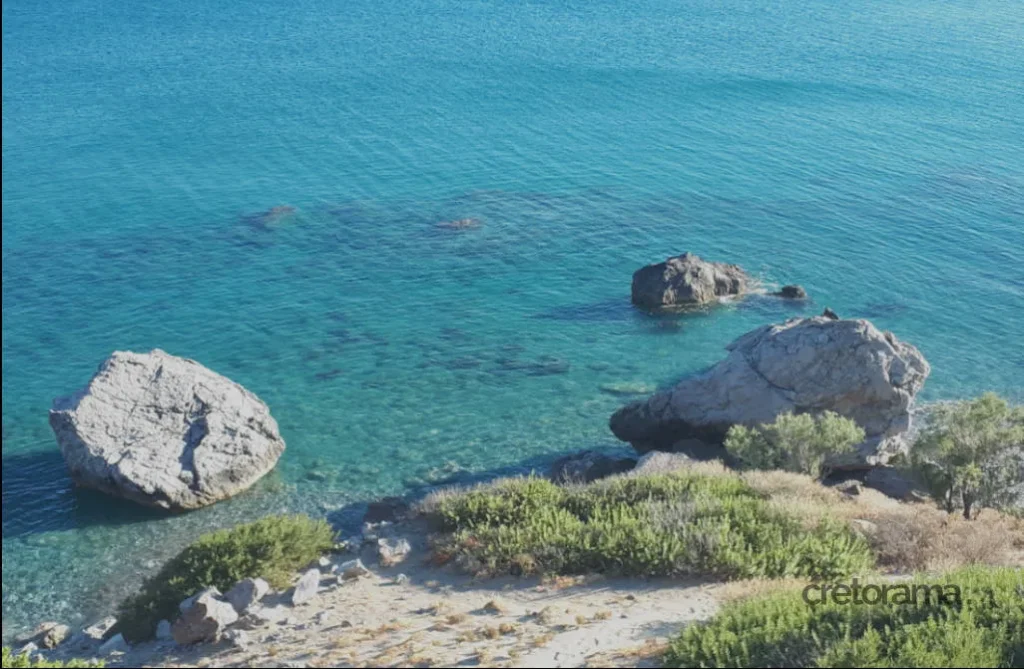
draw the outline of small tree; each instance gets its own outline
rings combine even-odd
[[[929,417],[926,426],[911,448],[911,463],[931,489],[932,493],[950,513],[961,508],[966,519],[972,518],[977,508],[985,506],[998,507],[1006,504],[1014,486],[1021,484],[1019,468],[1012,466],[1014,450],[1024,449],[1024,407],[1013,407],[994,393],[987,393],[976,399],[937,407]]]
[[[732,426],[726,436],[725,445],[728,452],[739,459],[745,466],[756,469],[781,469],[807,474],[818,479],[824,478],[829,472],[826,462],[829,457],[850,452],[856,444],[865,439],[865,431],[852,421],[829,410],[820,415],[783,413],[779,415],[774,422],[750,428],[740,425]]]

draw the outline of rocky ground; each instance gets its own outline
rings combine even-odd
[[[234,667],[492,666],[525,667],[641,666],[660,654],[667,640],[689,622],[710,617],[718,607],[718,593],[724,586],[711,583],[633,579],[563,578],[553,580],[505,578],[477,581],[450,568],[431,566],[423,542],[414,538],[412,550],[399,565],[370,567],[365,575],[347,580],[336,577],[337,566],[355,556],[336,555],[320,564],[319,590],[315,597],[299,606],[291,604],[293,592],[270,593],[217,642],[180,646],[170,639],[152,641],[104,653],[107,666]],[[77,654],[63,645],[57,657]]]

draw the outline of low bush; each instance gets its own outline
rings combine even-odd
[[[778,469],[805,474],[820,479],[829,473],[826,464],[830,457],[850,452],[856,444],[864,440],[866,434],[855,422],[829,411],[819,415],[783,413],[772,423],[749,428],[741,425],[735,425],[729,429],[724,444],[727,451],[742,462],[745,466],[753,469],[770,470]]]
[[[770,577],[829,578],[854,573],[869,567],[873,561],[866,543],[843,524],[825,517],[810,527],[776,507],[734,474],[711,475],[684,470],[665,474],[611,478],[580,486],[561,487],[540,478],[510,479],[459,494],[448,493],[433,504],[428,514],[438,522],[443,533],[435,540],[435,552],[442,560],[455,558],[468,570],[484,574],[510,573],[661,575],[706,574],[729,578]]]
[[[295,572],[332,548],[336,537],[326,522],[298,515],[268,517],[252,523],[203,535],[166,564],[158,573],[144,583],[141,592],[122,603],[118,612],[118,623],[114,631],[122,633],[130,642],[145,639],[152,635],[159,619],[173,619],[180,602],[206,587],[215,587],[223,591],[246,577],[263,577],[275,588],[286,588]]]
[[[50,668],[57,669],[65,668],[69,669],[86,668],[101,668],[106,665],[101,661],[88,661],[75,659],[67,661],[51,661],[43,659],[33,659],[27,654],[16,654],[8,647],[2,647],[2,667],[14,669],[46,669]]]
[[[877,603],[841,604],[830,600],[810,606],[799,589],[748,599],[727,605],[709,622],[688,627],[671,642],[665,664],[672,667],[1024,667],[1024,576],[1015,569],[972,567],[934,577],[920,576],[913,581],[921,585],[958,586],[960,598],[944,601],[919,595],[915,602],[897,603],[895,596]]]

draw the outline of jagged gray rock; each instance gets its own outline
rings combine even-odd
[[[354,559],[338,565],[337,572],[339,576],[339,580],[345,581],[359,578],[370,574],[370,571],[365,567],[360,559]]]
[[[15,645],[24,645],[32,643],[47,649],[51,649],[55,648],[66,640],[71,634],[70,628],[66,625],[51,621],[42,623],[39,625],[27,635],[15,639]]]
[[[260,601],[270,590],[270,585],[262,578],[247,578],[238,582],[224,595],[224,599],[230,603],[239,614],[243,614]]]
[[[743,335],[728,346],[729,355],[706,372],[684,380],[668,390],[620,409],[611,417],[610,426],[614,434],[643,453],[652,449],[669,450],[674,442],[692,437],[720,443],[729,427],[735,424],[753,425],[772,421],[779,413],[833,411],[856,421],[865,431],[868,438],[853,451],[829,464],[835,469],[866,469],[887,462],[891,456],[906,449],[902,434],[909,428],[912,403],[931,369],[917,349],[864,320],[835,320],[825,317],[790,320],[783,324],[767,325]]]
[[[377,539],[377,551],[380,564],[385,567],[393,566],[404,561],[411,551],[411,545],[407,539],[399,537],[390,537]]]
[[[745,272],[736,265],[705,261],[693,253],[685,253],[679,256],[670,258],[663,262],[644,267],[634,273],[632,281],[632,300],[635,305],[651,309],[678,306],[699,305],[714,301],[719,297],[742,294],[746,291],[749,281]]]
[[[182,613],[172,626],[172,635],[176,643],[184,645],[218,640],[226,628],[238,620],[238,615],[233,606],[219,597],[216,588],[209,588],[180,603]]]
[[[318,593],[321,574],[320,569],[315,568],[307,570],[300,578],[293,589],[291,596],[291,604],[296,605],[300,605],[310,601],[315,598]]]
[[[99,646],[98,653],[105,656],[116,654],[123,654],[130,651],[130,647],[122,634],[118,633],[104,642]]]
[[[168,620],[160,620],[157,624],[155,630],[155,638],[158,640],[169,640],[173,639],[172,626]]]
[[[174,510],[195,509],[232,496],[249,487],[273,468],[286,446],[266,405],[245,388],[193,361],[155,350],[148,353],[116,352],[103,363],[87,387],[71,396],[55,399],[49,420],[75,483],[143,504]]]

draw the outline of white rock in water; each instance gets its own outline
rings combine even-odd
[[[158,349],[147,353],[116,352],[102,364],[86,388],[70,396],[56,399],[50,412],[50,423],[75,483],[149,506],[180,510],[200,508],[244,491],[273,468],[286,446],[266,405],[243,387],[191,360],[172,356]]]
[[[291,604],[298,605],[311,601],[318,593],[321,574],[319,569],[314,568],[307,571],[302,575],[296,584],[291,597]]]
[[[914,398],[930,373],[929,365],[917,349],[864,320],[837,320],[821,316],[760,327],[738,338],[727,347],[729,355],[713,367],[643,401],[625,406],[613,415],[609,424],[615,435],[641,451],[668,449],[680,440],[694,438],[720,441],[733,424],[754,425],[773,421],[780,413],[833,411],[859,423],[868,438],[852,452],[830,463],[835,469],[867,469],[884,463],[906,448],[902,434],[909,428]]]

